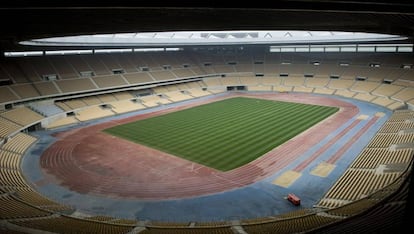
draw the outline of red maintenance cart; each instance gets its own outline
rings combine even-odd
[[[290,193],[289,193],[287,197],[288,202],[289,201],[296,206],[299,206],[300,204],[300,198],[295,195],[296,194]]]

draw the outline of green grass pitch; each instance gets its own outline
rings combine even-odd
[[[182,158],[222,171],[227,171],[241,166],[252,161],[336,112],[340,108],[260,99],[241,97],[235,97],[155,117],[113,127],[104,130],[104,132],[163,151]]]

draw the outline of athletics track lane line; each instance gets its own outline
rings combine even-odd
[[[357,141],[379,118],[380,117],[375,116],[362,128],[358,131],[356,135],[354,136],[345,144],[330,158],[325,162],[332,164],[335,164],[338,159]]]
[[[353,121],[351,125],[344,129],[338,134],[333,138],[326,143],[325,145],[320,148],[314,153],[304,161],[294,168],[293,171],[300,172],[305,168],[318,157],[328,149],[342,137],[347,133],[354,127],[362,121],[359,119],[357,119]]]

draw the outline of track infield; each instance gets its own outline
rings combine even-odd
[[[194,101],[188,104],[171,107],[155,111],[112,120],[84,127],[55,132],[51,135],[57,140],[45,149],[40,158],[40,166],[44,174],[44,178],[32,183],[45,185],[50,183],[57,184],[77,193],[115,198],[147,200],[162,200],[179,199],[219,193],[243,187],[264,179],[282,170],[302,156],[310,148],[318,144],[328,135],[343,125],[358,114],[359,108],[351,103],[335,99],[306,94],[274,93],[262,94],[248,93],[229,93],[225,95]],[[336,113],[296,136],[292,139],[266,153],[262,156],[244,165],[232,170],[224,172],[169,154],[159,150],[102,132],[104,129],[167,114],[213,102],[234,97],[242,97],[259,98],[263,100],[270,100],[336,107],[341,108]]]

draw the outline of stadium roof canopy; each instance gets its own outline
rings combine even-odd
[[[91,46],[96,47],[103,46],[107,47],[120,46],[171,46],[194,45],[211,45],[264,44],[293,44],[304,43],[308,44],[319,43],[339,43],[380,42],[384,42],[407,39],[407,37],[385,34],[357,32],[321,31],[296,30],[292,31],[279,30],[275,31],[269,31],[261,30],[257,31],[252,30],[248,31],[186,31],[126,33],[102,34],[72,36],[54,37],[29,40],[20,42],[22,45],[45,46]]]
[[[65,36],[90,35],[112,35],[113,41],[119,41],[126,36],[151,42],[164,41],[171,43],[180,43],[186,38],[197,39],[201,41],[238,40],[248,41],[249,39],[262,37],[262,41],[273,40],[280,38],[287,42],[297,40],[296,34],[303,34],[306,39],[314,38],[307,32],[326,32],[330,34],[345,36],[345,32],[350,32],[396,35],[407,37],[407,40],[400,40],[399,43],[412,43],[414,32],[414,4],[400,0],[383,0],[369,1],[355,0],[351,1],[337,0],[286,0],[272,1],[268,3],[253,1],[249,4],[240,2],[231,7],[225,6],[223,1],[181,1],[177,3],[170,2],[150,1],[110,0],[97,3],[86,0],[75,0],[62,2],[47,0],[41,0],[32,2],[16,0],[3,3],[0,7],[0,21],[3,22],[0,35],[0,52],[8,51],[47,50],[52,47],[44,48],[40,45],[35,47],[19,43],[19,42],[47,38],[59,38]],[[86,47],[72,46],[71,49],[82,49]],[[276,32],[268,34],[260,35],[264,31]],[[53,49],[62,48],[61,43]],[[230,30],[230,33],[215,33]],[[191,32],[199,32],[192,35]],[[93,45],[88,49],[94,49]]]

